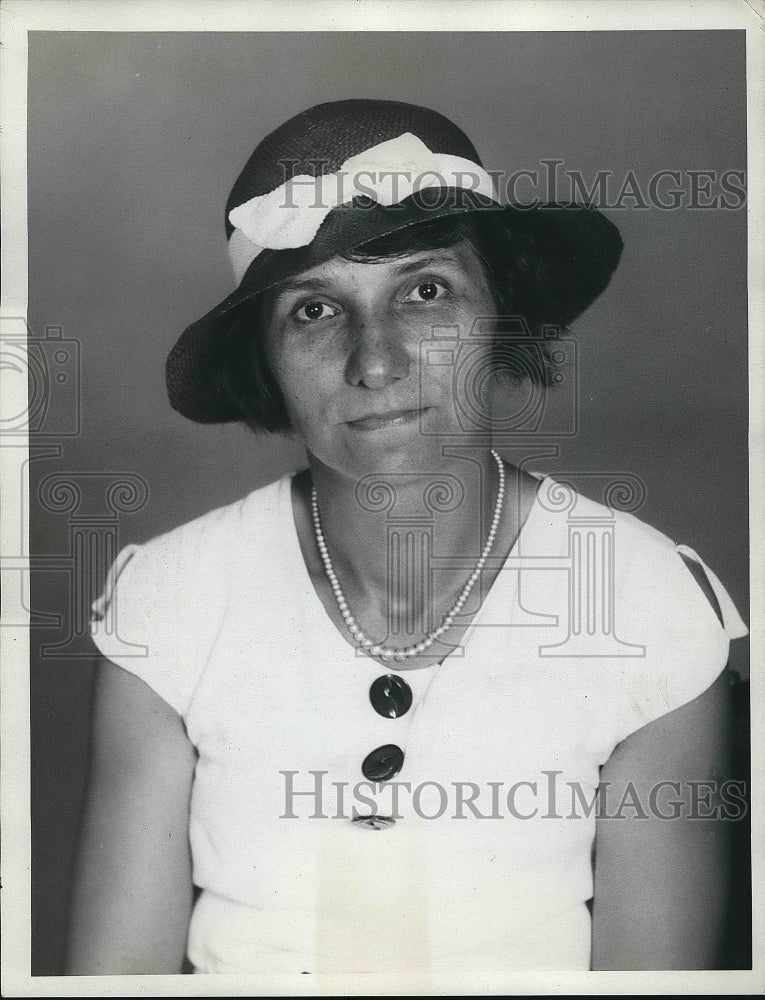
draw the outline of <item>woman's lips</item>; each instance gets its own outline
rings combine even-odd
[[[348,426],[358,430],[367,431],[403,426],[418,420],[421,415],[427,411],[428,407],[422,408],[389,411],[381,414],[372,414],[365,417],[347,422]]]

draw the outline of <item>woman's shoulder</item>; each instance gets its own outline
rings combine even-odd
[[[278,480],[257,488],[238,500],[215,508],[139,543],[128,544],[121,549],[111,564],[101,594],[91,605],[95,622],[102,619],[116,589],[121,591],[124,605],[127,593],[134,595],[136,606],[181,608],[201,605],[208,608],[216,596],[226,594],[232,569],[245,553],[250,560],[256,551],[261,558],[266,558],[265,546],[274,546],[281,534],[275,521],[283,515],[283,505],[289,494],[290,477],[286,475]]]
[[[731,639],[747,634],[747,629],[723,583],[698,552],[650,524],[625,507],[634,506],[640,496],[625,484],[607,494],[604,502],[591,498],[564,481],[551,477],[541,479],[538,496],[540,506],[548,515],[545,526],[553,527],[563,551],[570,552],[573,546],[586,555],[589,546],[602,559],[605,553],[613,566],[613,585],[622,605],[631,605],[638,617],[645,618],[650,606],[662,611],[662,619],[670,612],[678,619],[688,618],[722,628]]]
[[[663,532],[633,513],[640,503],[641,495],[633,486],[625,481],[603,491],[603,500],[598,500],[589,494],[595,491],[581,491],[563,477],[538,475],[537,504],[541,511],[544,528],[567,535],[600,530],[609,534],[618,545],[620,540],[628,551],[632,561],[671,560],[675,557],[678,543]]]
[[[723,583],[697,552],[620,506],[637,505],[625,493],[611,497],[612,503],[590,499],[568,485],[547,478],[540,489],[540,509],[549,511],[541,526],[550,528],[557,547],[557,561],[569,571],[569,605],[575,618],[570,630],[592,638],[592,644],[580,643],[587,658],[600,652],[602,636],[596,624],[607,637],[600,660],[584,659],[593,704],[603,706],[609,747],[644,725],[693,700],[711,686],[727,665],[730,640],[746,635],[747,629]]]
[[[257,489],[237,501],[218,507],[141,543],[123,547],[111,565],[101,593],[92,604],[91,634],[97,648],[106,658],[141,677],[179,713],[184,715],[217,633],[226,618],[232,591],[243,577],[241,570],[253,563],[269,538],[278,538],[272,516],[278,515],[283,498],[289,495],[289,476],[284,478]],[[264,575],[250,572],[246,578],[252,587]]]
[[[241,547],[246,533],[255,539],[272,537],[274,521],[282,515],[285,496],[289,495],[291,475],[285,475],[278,479],[255,489],[237,500],[217,507],[149,538],[135,547],[141,549],[145,554],[161,558],[165,556],[196,564],[205,555],[227,554],[229,549]]]

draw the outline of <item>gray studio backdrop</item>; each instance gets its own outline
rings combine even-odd
[[[743,614],[747,613],[747,349],[745,208],[689,208],[691,171],[744,171],[746,154],[744,34],[740,31],[595,33],[29,33],[29,167],[30,327],[48,371],[49,407],[32,440],[31,493],[35,628],[32,634],[34,891],[34,970],[37,974],[59,972],[72,850],[83,784],[92,659],[82,622],[114,548],[158,534],[300,466],[301,451],[283,438],[256,437],[237,427],[197,427],[169,410],[162,379],[165,356],[180,331],[232,289],[223,233],[223,207],[230,186],[258,139],[295,112],[322,101],[363,96],[411,101],[443,111],[467,130],[490,169],[550,171],[542,161],[560,160],[560,171],[578,171],[589,185],[600,171],[610,171],[614,184],[603,204],[627,244],[622,265],[606,294],[577,321],[573,334],[579,345],[577,434],[557,441],[558,455],[536,463],[544,471],[628,472],[648,490],[637,516],[697,549],[725,582]],[[670,211],[627,197],[613,204],[631,170],[644,197],[650,179],[663,170],[680,171],[686,204]],[[535,193],[519,183],[518,197]],[[565,182],[557,197],[571,197]]]

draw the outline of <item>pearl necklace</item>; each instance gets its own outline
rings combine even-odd
[[[367,637],[352,614],[332,563],[322,529],[316,489],[312,487],[311,504],[314,530],[318,549],[339,610],[344,622],[355,642],[372,656],[400,661],[422,654],[453,626],[455,616],[461,611],[477,581],[494,544],[503,507],[505,494],[505,473],[503,461],[493,448],[491,453],[497,465],[499,480],[497,496],[492,522],[484,548],[468,580],[454,604],[442,619],[440,625],[415,644],[401,649],[382,646]]]

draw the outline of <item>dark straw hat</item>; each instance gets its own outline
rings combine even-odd
[[[201,423],[230,422],[241,418],[231,403],[220,398],[216,389],[216,360],[239,305],[276,283],[372,240],[418,223],[460,213],[483,211],[502,213],[509,229],[534,237],[546,262],[546,286],[536,291],[551,303],[551,321],[567,325],[605,289],[619,261],[622,244],[617,228],[595,209],[578,205],[501,205],[472,143],[452,121],[432,110],[397,102],[370,100],[348,100],[319,105],[303,112],[276,129],[257,146],[235,183],[226,205],[226,234],[238,286],[224,301],[186,329],[170,352],[166,366],[167,390],[172,407],[188,418]]]

